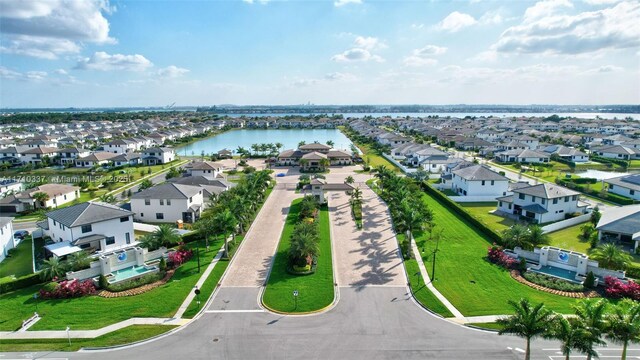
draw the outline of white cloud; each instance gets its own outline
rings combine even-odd
[[[249,4],[253,4],[257,2],[261,4],[266,4],[271,0],[256,0],[258,1],[252,0],[241,0],[244,2]]]
[[[377,38],[373,37],[369,37],[357,36],[354,41],[354,47],[358,48],[362,48],[367,50],[382,49],[388,48],[386,47],[388,46]]]
[[[411,28],[413,29],[420,30],[418,29],[422,29],[426,26],[422,23],[418,24],[414,23],[415,24],[411,24]]]
[[[459,11],[454,11],[444,18],[441,22],[437,24],[436,28],[440,30],[452,32],[456,32],[466,27],[471,26],[477,23],[474,17],[468,14],[457,12]]]
[[[362,4],[362,0],[338,0],[334,1],[334,6],[339,7],[341,7],[348,4]]]
[[[329,81],[352,81],[357,79],[358,78],[354,75],[350,73],[332,72],[333,73],[328,73],[324,75],[324,80]]]
[[[412,55],[404,58],[403,63],[405,66],[414,67],[432,66],[437,64],[438,60],[432,58],[428,58],[417,56]]]
[[[574,66],[557,66],[546,64],[538,64],[534,65],[515,68],[470,67],[466,68],[455,65],[445,66],[439,70],[446,76],[438,80],[441,82],[457,82],[469,84],[476,84],[484,82],[497,83],[508,80],[513,80],[515,79],[528,82],[543,82],[550,77],[568,77],[577,75],[579,72],[578,68]]]
[[[0,66],[0,78],[7,79],[11,80],[20,78],[22,75],[21,73],[11,70],[3,66]]]
[[[596,6],[601,5],[608,5],[616,3],[622,0],[583,0],[585,3]]]
[[[528,53],[577,54],[587,53],[610,49],[634,48],[640,46],[640,27],[636,24],[640,16],[640,2],[622,2],[613,7],[589,12],[584,12],[573,15],[562,14],[559,9],[573,7],[567,0],[546,0],[538,3],[526,10],[523,22],[519,25],[508,28],[501,35],[497,43],[493,45],[492,49],[506,53]]]
[[[91,70],[108,71],[115,70],[138,71],[143,71],[154,65],[143,56],[138,54],[130,55],[115,54],[111,55],[104,52],[96,52],[90,57],[80,59],[74,68],[82,70]]]
[[[25,78],[28,80],[35,81],[39,81],[44,80],[47,76],[47,72],[41,71],[29,71],[25,73]]]
[[[612,65],[604,65],[597,68],[590,69],[583,72],[585,74],[597,74],[606,73],[619,72],[625,70],[621,67],[620,67]]]
[[[168,67],[160,69],[157,71],[157,75],[158,75],[163,78],[176,78],[184,75],[190,71],[190,70],[172,65],[168,66]]]
[[[403,59],[403,64],[406,66],[415,67],[432,66],[437,64],[439,62],[437,60],[432,58],[432,56],[437,56],[446,53],[447,48],[434,45],[428,45],[424,47],[419,49],[415,49],[412,51],[412,55],[408,56]]]
[[[89,0],[85,1],[63,0],[36,0],[22,1],[0,0],[0,21],[2,25],[1,31],[4,45],[0,48],[2,52],[48,59],[54,59],[62,54],[79,52],[82,42],[101,44],[116,42],[109,35],[109,22],[102,14],[113,11],[106,0]]]
[[[15,80],[35,82],[44,81],[47,77],[47,72],[41,71],[29,71],[25,73],[21,73],[7,68],[3,66],[0,66],[0,78],[8,80]]]
[[[473,57],[468,60],[474,62],[476,61],[483,62],[493,62],[497,60],[498,58],[498,53],[494,50],[486,50],[488,51],[483,51],[479,53]]]
[[[64,69],[58,69],[53,72],[59,75],[68,75],[68,72]]]
[[[446,47],[442,47],[434,45],[428,45],[422,48],[413,50],[413,55],[420,56],[442,55],[442,54],[446,53],[447,49]]]
[[[300,88],[308,87],[330,83],[341,82],[347,82],[357,80],[356,76],[350,73],[333,72],[325,74],[322,78],[294,78],[294,81],[289,82],[288,86]]]
[[[502,23],[504,19],[500,12],[501,11],[488,11],[480,17],[479,22],[479,23],[487,25],[491,25],[498,24]]]
[[[340,54],[334,55],[331,59],[337,62],[355,62],[360,61],[364,62],[371,61],[380,62],[384,62],[384,59],[377,55],[371,54],[371,52],[365,49],[357,48],[354,48],[347,50]]]

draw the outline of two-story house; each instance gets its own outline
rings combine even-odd
[[[187,185],[168,182],[163,184],[158,185],[135,194],[131,198],[131,208],[135,215],[135,219],[143,222],[160,223],[175,223],[178,219],[186,223],[193,223],[199,218],[206,204],[203,194],[203,189],[198,186]]]
[[[0,219],[0,263],[4,260],[7,255],[9,250],[14,248],[17,244],[14,239],[13,234],[14,234],[12,224],[13,218],[9,217],[1,216]]]
[[[97,252],[107,252],[131,246],[135,243],[133,224],[133,212],[126,210],[114,205],[100,202],[87,202],[52,211],[46,214],[47,220],[37,223],[55,243],[44,247],[50,255],[61,257],[82,250]]]
[[[154,165],[165,164],[175,160],[176,156],[175,152],[173,148],[161,147],[153,147],[145,150],[143,152],[142,160],[144,165]]]
[[[585,213],[586,209],[586,204],[579,204],[578,199],[580,193],[554,184],[546,183],[536,185],[526,186],[513,189],[513,195],[506,196],[497,198],[498,202],[498,210],[505,213],[512,214],[537,223],[545,223],[557,221],[566,219],[566,215],[577,213]]]
[[[187,164],[184,168],[187,174],[191,176],[201,176],[211,180],[215,179],[222,174],[223,170],[223,166],[221,163],[208,161],[198,161]]]
[[[75,147],[65,148],[59,149],[57,153],[58,159],[61,165],[75,164],[75,161],[79,158],[85,157],[90,155],[90,151],[86,149]]]
[[[508,188],[509,180],[504,176],[497,173],[482,165],[476,165],[461,168],[452,172],[452,190],[462,196],[488,196],[497,197],[506,195]]]
[[[604,180],[605,183],[608,184],[608,192],[616,194],[636,200],[640,200],[640,174],[635,174],[631,175],[627,175],[619,177],[612,178]]]
[[[119,156],[115,153],[103,152],[95,152],[84,157],[80,157],[75,160],[76,167],[81,167],[88,168],[96,166],[109,164],[114,157]]]
[[[32,148],[27,148],[20,151],[22,158],[22,162],[25,164],[38,165],[42,163],[43,159],[47,157],[52,160],[55,155],[57,154],[58,148],[48,147],[34,147]]]

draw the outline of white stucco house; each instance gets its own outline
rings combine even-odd
[[[494,197],[505,196],[508,190],[509,179],[481,165],[474,165],[452,171],[452,190],[462,196],[490,196]]]
[[[550,160],[550,155],[546,153],[532,150],[521,150],[518,149],[514,150],[509,150],[497,153],[495,155],[498,161],[508,163],[508,162],[531,163],[548,163]]]
[[[103,165],[109,164],[113,158],[114,158],[118,155],[114,153],[104,152],[96,152],[87,156],[78,158],[75,161],[76,167],[90,168],[94,166]]]
[[[39,208],[55,208],[61,205],[71,202],[80,197],[80,188],[76,186],[61,184],[45,184],[14,194],[12,194],[0,199],[0,211],[8,213],[20,213],[29,210]],[[45,193],[49,198],[45,201],[36,199],[36,193]]]
[[[154,148],[149,148],[143,151],[142,156],[142,160],[144,165],[154,165],[165,164],[175,160],[176,156],[175,152],[173,148],[161,147],[152,147]]]
[[[629,246],[635,251],[640,245],[640,205],[629,205],[621,207],[610,208],[603,212],[601,218],[596,227],[599,233],[600,240],[609,239],[616,239],[623,245]]]
[[[2,216],[0,219],[0,263],[5,259],[7,255],[9,250],[13,248],[17,245],[13,236],[14,232],[13,230],[12,223],[13,217],[8,217]]]
[[[564,220],[567,214],[580,213],[585,213],[587,204],[578,203],[578,198],[580,193],[554,184],[546,183],[536,185],[520,187],[512,190],[514,194],[497,198],[498,204],[497,210],[508,214],[512,214],[524,219],[539,223],[546,223]]]
[[[17,193],[22,191],[25,185],[21,182],[19,182],[14,179],[0,179],[0,198],[4,196],[7,194],[13,193]]]
[[[133,212],[121,208],[114,205],[98,202],[87,202],[48,212],[46,220],[38,224],[55,243],[44,247],[50,255],[61,257],[82,250],[98,252],[107,252],[130,246],[135,242],[133,223]]]
[[[142,191],[131,196],[131,208],[135,215],[135,220],[144,222],[157,223],[175,223],[178,219],[186,223],[193,223],[199,218],[206,205],[206,200],[203,195],[203,189],[199,186],[180,184],[168,182]]]
[[[616,194],[636,200],[640,200],[640,174],[633,174],[604,180],[605,183],[608,184],[608,192]]]
[[[65,165],[69,164],[73,165],[78,158],[86,157],[91,154],[90,150],[75,147],[66,148],[58,149],[57,153],[58,159],[61,165]]]
[[[223,170],[223,166],[221,163],[208,161],[198,161],[187,164],[184,168],[187,174],[191,176],[201,176],[211,180],[215,179],[222,174]]]

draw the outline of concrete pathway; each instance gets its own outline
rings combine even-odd
[[[391,226],[390,218],[387,208],[378,196],[369,187],[363,187],[363,230],[357,230],[355,223],[352,219],[348,195],[343,192],[329,192],[329,208],[333,239],[338,285],[359,287],[375,285],[394,286],[406,286],[406,280],[396,238]]]
[[[223,255],[224,253],[224,244],[223,244],[216,255],[209,264],[196,284],[193,288],[201,288],[204,283],[207,279]],[[183,302],[174,316],[175,319],[180,319],[184,313],[188,308],[192,301],[196,296],[195,291],[190,291],[186,298]],[[208,299],[203,299],[205,303]]]

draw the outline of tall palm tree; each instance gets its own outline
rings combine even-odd
[[[614,311],[606,316],[607,328],[608,328],[607,337],[614,342],[622,344],[623,348],[621,358],[621,360],[625,360],[626,358],[628,345],[632,342],[636,343],[640,342],[640,303],[628,299],[620,302],[614,309]]]
[[[237,223],[237,221],[233,214],[227,209],[215,215],[215,222],[217,223],[218,229],[224,237],[224,244],[225,250],[224,257],[228,259],[229,257],[229,251],[228,238],[235,230]]]
[[[298,143],[298,147],[300,147],[306,144],[306,141],[301,141]]]
[[[87,252],[83,251],[79,251],[70,255],[67,260],[72,270],[77,271],[89,267],[90,263],[91,263],[92,259]]]
[[[355,188],[352,192],[351,197],[351,201],[355,204],[357,204],[361,203],[362,199],[362,190],[359,188]]]
[[[508,229],[504,230],[502,236],[503,241],[507,246],[512,248],[517,247],[521,247],[529,250],[529,243],[527,239],[528,235],[527,227],[519,224],[515,224]]]
[[[527,239],[530,247],[535,247],[540,245],[549,243],[549,237],[539,225],[532,225],[528,227],[528,232]]]
[[[349,175],[345,180],[345,183],[348,184],[353,184],[355,181],[353,177],[354,176]]]
[[[543,303],[533,306],[529,303],[528,299],[523,298],[518,303],[510,299],[509,304],[515,309],[515,314],[506,318],[502,318],[495,321],[503,328],[499,331],[498,335],[508,334],[512,334],[526,339],[525,360],[530,360],[531,354],[530,344],[531,340],[537,337],[543,336],[548,330],[550,322],[553,317],[553,313],[545,307]]]
[[[114,195],[105,193],[100,196],[99,199],[102,202],[112,204],[116,202],[117,200],[115,196]]]
[[[44,280],[51,280],[56,277],[61,278],[65,276],[67,269],[67,265],[65,262],[61,261],[56,257],[52,257],[47,260],[44,260],[43,263],[40,274],[40,278]]]
[[[590,257],[598,262],[600,267],[615,270],[624,270],[631,260],[631,257],[616,245],[611,243],[607,243],[596,248],[593,252]]]
[[[40,207],[45,207],[45,204],[50,198],[48,194],[44,192],[37,192],[32,195],[32,197],[33,199],[38,202]]]
[[[593,346],[595,344],[588,340],[591,335],[578,319],[566,319],[561,315],[557,315],[553,320],[551,327],[546,337],[553,339],[559,340],[561,343],[560,349],[566,360],[569,360],[573,349],[588,355],[598,355]]]
[[[253,156],[256,156],[257,154],[260,149],[259,145],[257,144],[253,144],[250,146],[252,151],[253,151]]]
[[[416,209],[412,205],[408,197],[400,203],[399,221],[406,230],[406,236],[408,243],[408,257],[411,258],[413,257],[412,247],[413,243],[413,231],[422,229],[425,223],[424,219]]]
[[[326,143],[328,146],[332,147],[336,144],[331,140],[328,140]]]
[[[283,148],[284,145],[282,143],[278,142],[277,142],[273,145],[275,145],[277,151],[279,152],[281,148]]]
[[[322,158],[324,159],[320,159],[319,164],[320,166],[323,170],[330,165],[330,160],[326,158]]]
[[[575,312],[585,329],[589,332],[590,336],[588,336],[586,340],[594,345],[601,344],[602,340],[601,339],[606,329],[605,317],[607,304],[604,300],[601,299],[596,301],[590,300],[584,300],[580,302],[578,306],[575,307]],[[591,360],[594,355],[587,354],[587,360]]]

